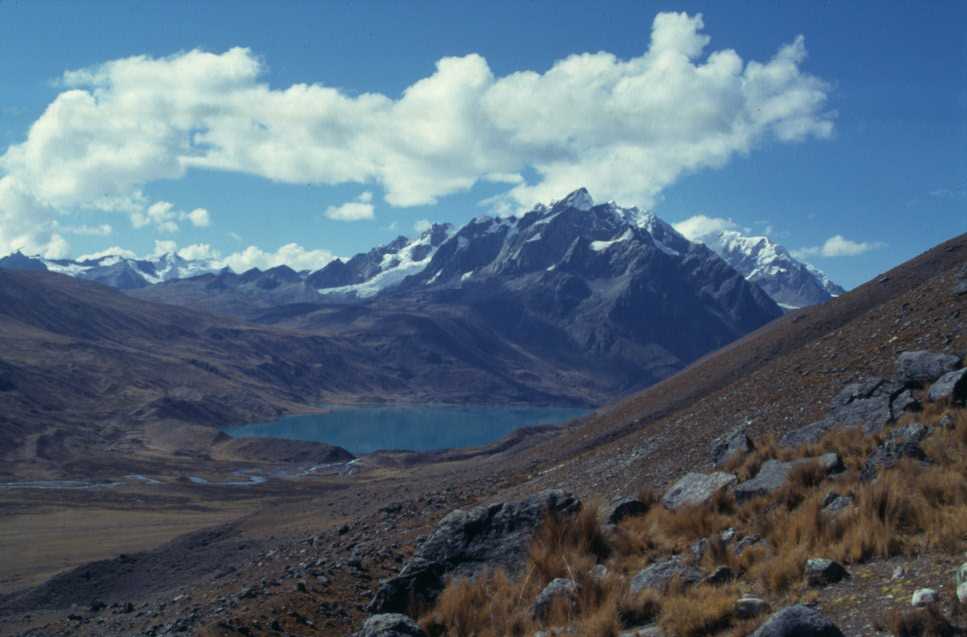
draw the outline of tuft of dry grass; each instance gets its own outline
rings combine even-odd
[[[734,614],[734,608],[738,595],[734,587],[714,587],[701,585],[686,591],[666,596],[662,601],[662,609],[658,622],[663,632],[671,637],[701,637],[719,632],[731,624]]]
[[[578,580],[577,574],[588,572],[597,563],[607,558],[612,550],[601,527],[598,516],[598,507],[592,505],[583,507],[577,514],[567,517],[556,515],[549,515],[535,534],[529,552],[530,561],[535,575],[540,582],[545,584],[556,578],[560,577]]]
[[[952,637],[959,633],[936,607],[928,607],[903,611],[892,611],[887,619],[886,625],[889,632],[896,637]]]
[[[860,481],[859,470],[885,434],[869,438],[856,429],[831,432],[816,444],[793,450],[777,448],[773,437],[760,442],[755,450],[729,468],[748,478],[769,458],[794,459],[834,451],[841,455],[848,470],[835,478],[835,491],[853,495],[855,504],[832,515],[821,506],[830,480],[817,463],[802,463],[792,471],[784,488],[777,494],[737,505],[732,496],[724,491],[703,505],[670,511],[657,504],[658,496],[649,490],[638,495],[649,507],[645,514],[624,520],[612,533],[602,530],[595,506],[588,506],[572,517],[548,517],[533,536],[526,572],[515,581],[500,571],[473,580],[452,582],[423,622],[429,634],[490,636],[530,634],[537,626],[529,611],[542,586],[558,576],[578,582],[578,600],[554,608],[544,625],[570,625],[589,637],[615,637],[621,629],[657,621],[669,637],[705,637],[716,633],[743,637],[753,632],[759,621],[737,621],[733,614],[738,590],[753,590],[770,598],[810,595],[803,587],[803,565],[808,558],[821,556],[849,563],[937,549],[958,552],[967,548],[967,424],[967,410],[950,410],[952,427],[934,427],[922,444],[929,460],[927,464],[905,459],[870,482]],[[632,596],[627,583],[636,570],[675,553],[689,559],[693,542],[707,539],[707,549],[699,562],[709,571],[722,564],[730,567],[739,580],[729,585],[684,587],[680,582],[661,594],[650,590]],[[948,635],[949,622],[932,609],[891,614],[888,627],[898,637]],[[735,555],[735,544],[721,541],[720,531],[733,526],[739,537],[755,534],[765,540]],[[593,566],[607,562],[610,576],[593,578]],[[937,419],[945,413],[938,408],[920,415]]]

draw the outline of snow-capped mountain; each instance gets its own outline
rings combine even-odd
[[[441,244],[424,269],[375,297],[389,307],[427,306],[469,307],[473,319],[511,340],[525,339],[529,349],[551,356],[597,356],[611,372],[621,368],[639,387],[666,377],[700,356],[739,337],[781,315],[781,310],[762,289],[747,281],[706,246],[690,242],[662,220],[651,214],[609,203],[596,205],[584,188],[548,206],[541,205],[518,217],[477,217]]]
[[[824,302],[845,292],[843,288],[833,282],[820,270],[793,257],[787,249],[764,236],[745,236],[734,230],[719,230],[691,239],[704,243],[749,280],[757,284],[780,305],[788,310]]]
[[[387,245],[378,247],[366,253],[358,254],[346,261],[336,259],[308,277],[307,282],[325,296],[336,297],[367,298],[399,283],[408,276],[419,273],[426,267],[438,248],[452,233],[452,226],[448,224],[435,224],[412,240],[402,236]]]
[[[401,236],[388,244],[357,255],[347,260],[335,259],[320,270],[312,272],[297,272],[286,266],[278,266],[264,271],[256,268],[237,274],[227,268],[218,272],[168,280],[160,284],[128,291],[133,295],[144,299],[185,306],[203,307],[208,311],[250,318],[276,307],[295,304],[354,303],[372,297],[424,268],[440,245],[446,240],[452,230],[448,224],[433,225],[413,240]]]
[[[28,257],[18,252],[0,259],[0,268],[46,270],[96,282],[120,289],[127,290],[142,288],[162,282],[193,277],[203,274],[219,271],[223,269],[211,260],[187,260],[172,252],[153,258],[134,258],[113,254],[80,260],[64,259],[49,259],[41,257]]]

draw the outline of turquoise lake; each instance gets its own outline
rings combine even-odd
[[[521,427],[537,425],[557,425],[589,413],[589,409],[557,407],[431,406],[338,406],[323,414],[287,416],[275,421],[237,426],[224,429],[232,437],[269,437],[322,442],[342,447],[357,455],[380,450],[400,450],[423,451],[480,446],[493,442]]]

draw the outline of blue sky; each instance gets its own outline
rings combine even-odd
[[[0,169],[0,253],[18,247],[77,255],[117,246],[148,255],[159,241],[236,258],[235,263],[259,265],[278,258],[302,265],[360,251],[412,231],[418,220],[461,222],[492,209],[514,210],[585,184],[597,199],[644,205],[673,223],[702,213],[778,239],[849,287],[967,229],[967,5],[963,3],[777,3],[377,2],[284,3],[67,3],[0,0]],[[688,57],[665,60],[666,71],[635,69],[658,65],[657,45],[648,57],[654,24],[665,48]],[[725,62],[707,74],[711,53],[732,49],[741,61],[733,70]],[[750,94],[750,60],[765,65],[770,75]],[[787,51],[791,64],[773,60],[802,34],[805,49]],[[424,78],[435,78],[417,98],[402,93]],[[687,12],[689,19],[655,22],[661,12]],[[590,56],[561,65],[569,55],[603,52],[615,57]],[[512,82],[506,78],[523,70],[537,74]],[[213,54],[206,58],[185,57],[195,50]],[[297,96],[291,87],[303,84],[310,89]]]

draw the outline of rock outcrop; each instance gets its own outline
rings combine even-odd
[[[962,363],[961,357],[955,355],[928,351],[910,351],[899,354],[896,363],[896,380],[901,383],[912,386],[919,386],[932,383],[948,372],[954,371],[960,368]]]
[[[784,608],[770,616],[766,622],[753,633],[752,637],[844,637],[842,631],[830,620],[817,610],[798,604]]]
[[[680,556],[673,556],[650,565],[634,576],[630,582],[629,589],[633,594],[637,594],[646,589],[651,589],[661,592],[674,580],[678,580],[685,584],[691,585],[696,584],[703,579],[703,573],[698,569],[688,565]]]
[[[555,604],[573,606],[576,602],[578,591],[578,585],[574,580],[566,578],[555,578],[540,593],[533,604],[532,613],[535,618],[542,621],[547,618]]]
[[[769,460],[762,465],[755,477],[739,484],[734,490],[736,500],[740,502],[748,500],[752,498],[775,493],[784,486],[791,472],[798,466],[814,462],[818,464],[826,474],[842,471],[844,467],[841,459],[836,453],[828,453],[815,458],[807,458],[791,461]]]
[[[754,449],[754,444],[743,427],[739,427],[713,440],[710,446],[710,453],[715,466],[721,466],[734,459],[740,457]]]
[[[923,461],[927,458],[926,453],[919,444],[929,432],[923,424],[913,423],[891,432],[887,439],[872,452],[861,470],[861,479],[866,480],[873,480],[881,470],[894,467],[901,459],[906,458]]]
[[[674,510],[687,506],[696,506],[706,502],[721,490],[735,483],[737,478],[733,473],[717,472],[709,474],[690,472],[673,484],[664,494],[661,501],[666,508]]]
[[[928,397],[931,402],[947,401],[958,404],[964,404],[967,400],[967,369],[963,369],[945,374],[932,385],[928,392]]]
[[[558,490],[548,490],[516,502],[506,502],[477,507],[468,511],[455,510],[442,519],[431,534],[396,576],[382,583],[367,609],[372,613],[402,612],[406,609],[412,599],[430,604],[443,589],[448,578],[455,576],[472,576],[486,568],[504,567],[512,571],[519,567],[533,532],[547,514],[563,515],[576,512],[580,507],[580,501],[571,494]]]
[[[632,497],[625,496],[613,499],[603,511],[602,517],[605,524],[612,525],[616,525],[626,518],[642,515],[648,511],[648,506],[639,499]]]
[[[373,615],[367,619],[362,628],[354,637],[426,637],[426,633],[408,616],[396,613]]]

